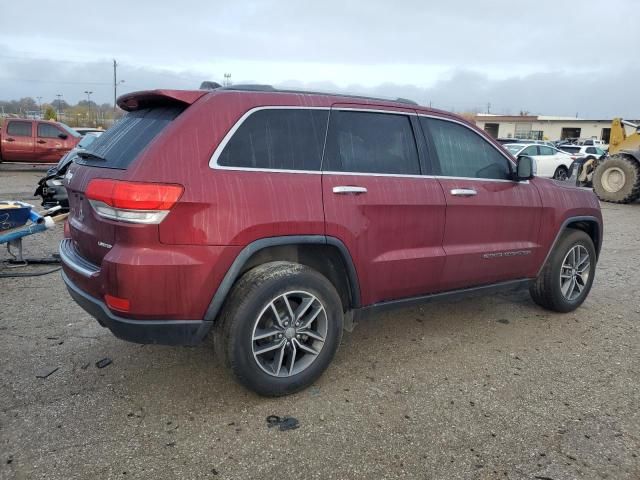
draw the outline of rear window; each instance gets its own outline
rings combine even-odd
[[[566,152],[571,153],[576,153],[580,152],[580,147],[564,146],[560,146],[559,149]]]
[[[90,156],[77,158],[76,162],[83,165],[119,169],[126,169],[131,163],[150,143],[156,136],[184,110],[185,106],[170,106],[138,110],[128,113],[120,120],[98,138],[85,151],[103,159]]]

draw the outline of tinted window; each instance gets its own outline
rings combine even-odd
[[[572,146],[562,146],[559,148],[563,151],[570,153],[577,153],[580,151],[580,147]]]
[[[555,152],[554,151],[551,147],[545,146],[538,146],[539,155],[546,155],[544,156],[550,155],[554,155]]]
[[[328,115],[328,110],[294,109],[268,109],[258,111],[250,115],[242,124],[225,147],[218,159],[218,165],[235,167],[292,170],[320,170],[321,160]]]
[[[77,163],[99,167],[126,169],[129,165],[146,146],[172,121],[183,111],[184,107],[172,106],[138,110],[127,114],[92,143],[86,150],[105,159],[102,160],[91,157],[77,158]]]
[[[52,125],[39,123],[37,129],[37,133],[38,137],[45,138],[57,138],[62,133],[59,129]]]
[[[598,152],[597,151],[595,147],[587,147],[586,149],[586,153],[594,154]]]
[[[428,130],[438,155],[441,176],[480,178],[508,179],[512,176],[507,159],[492,145],[470,129],[462,125],[447,121],[421,117],[420,119],[426,134]]]
[[[420,171],[417,149],[409,117],[404,115],[346,111],[332,111],[327,139],[327,147],[323,170],[328,171],[419,175]]]
[[[12,121],[8,123],[7,130],[7,134],[13,136],[19,136],[32,137],[32,124],[29,122],[20,122]]]
[[[539,154],[538,151],[538,147],[533,145],[524,149],[520,154],[521,155],[535,156]]]

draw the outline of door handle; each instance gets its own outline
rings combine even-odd
[[[353,186],[336,186],[334,187],[333,188],[333,193],[338,194],[356,194],[356,195],[360,194],[367,193],[367,189],[365,187]]]
[[[473,196],[477,195],[477,191],[473,189],[461,188],[457,189],[451,189],[450,193],[455,196],[460,196],[464,197]]]
[[[43,140],[38,140],[37,143],[41,144],[45,144],[47,142]]]
[[[13,142],[16,141],[12,138],[7,138],[6,141],[9,142]]]

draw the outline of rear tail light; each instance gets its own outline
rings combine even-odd
[[[129,182],[109,179],[93,179],[89,183],[85,194],[93,208],[99,216],[113,220],[132,223],[157,224],[163,220],[183,193],[184,189],[181,185],[169,184]]]

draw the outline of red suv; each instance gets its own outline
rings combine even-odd
[[[264,86],[239,86],[208,91],[145,91],[120,97],[119,106],[130,113],[87,148],[66,175],[71,214],[60,249],[66,285],[77,303],[120,338],[140,343],[193,345],[212,335],[215,349],[244,385],[264,395],[281,395],[300,390],[315,381],[328,366],[339,345],[343,328],[351,329],[357,319],[375,310],[453,295],[504,288],[528,287],[536,304],[560,312],[572,311],[583,302],[592,285],[603,232],[599,203],[591,191],[534,176],[534,162],[528,156],[515,160],[494,140],[462,118],[408,102],[304,92],[280,91]]]

